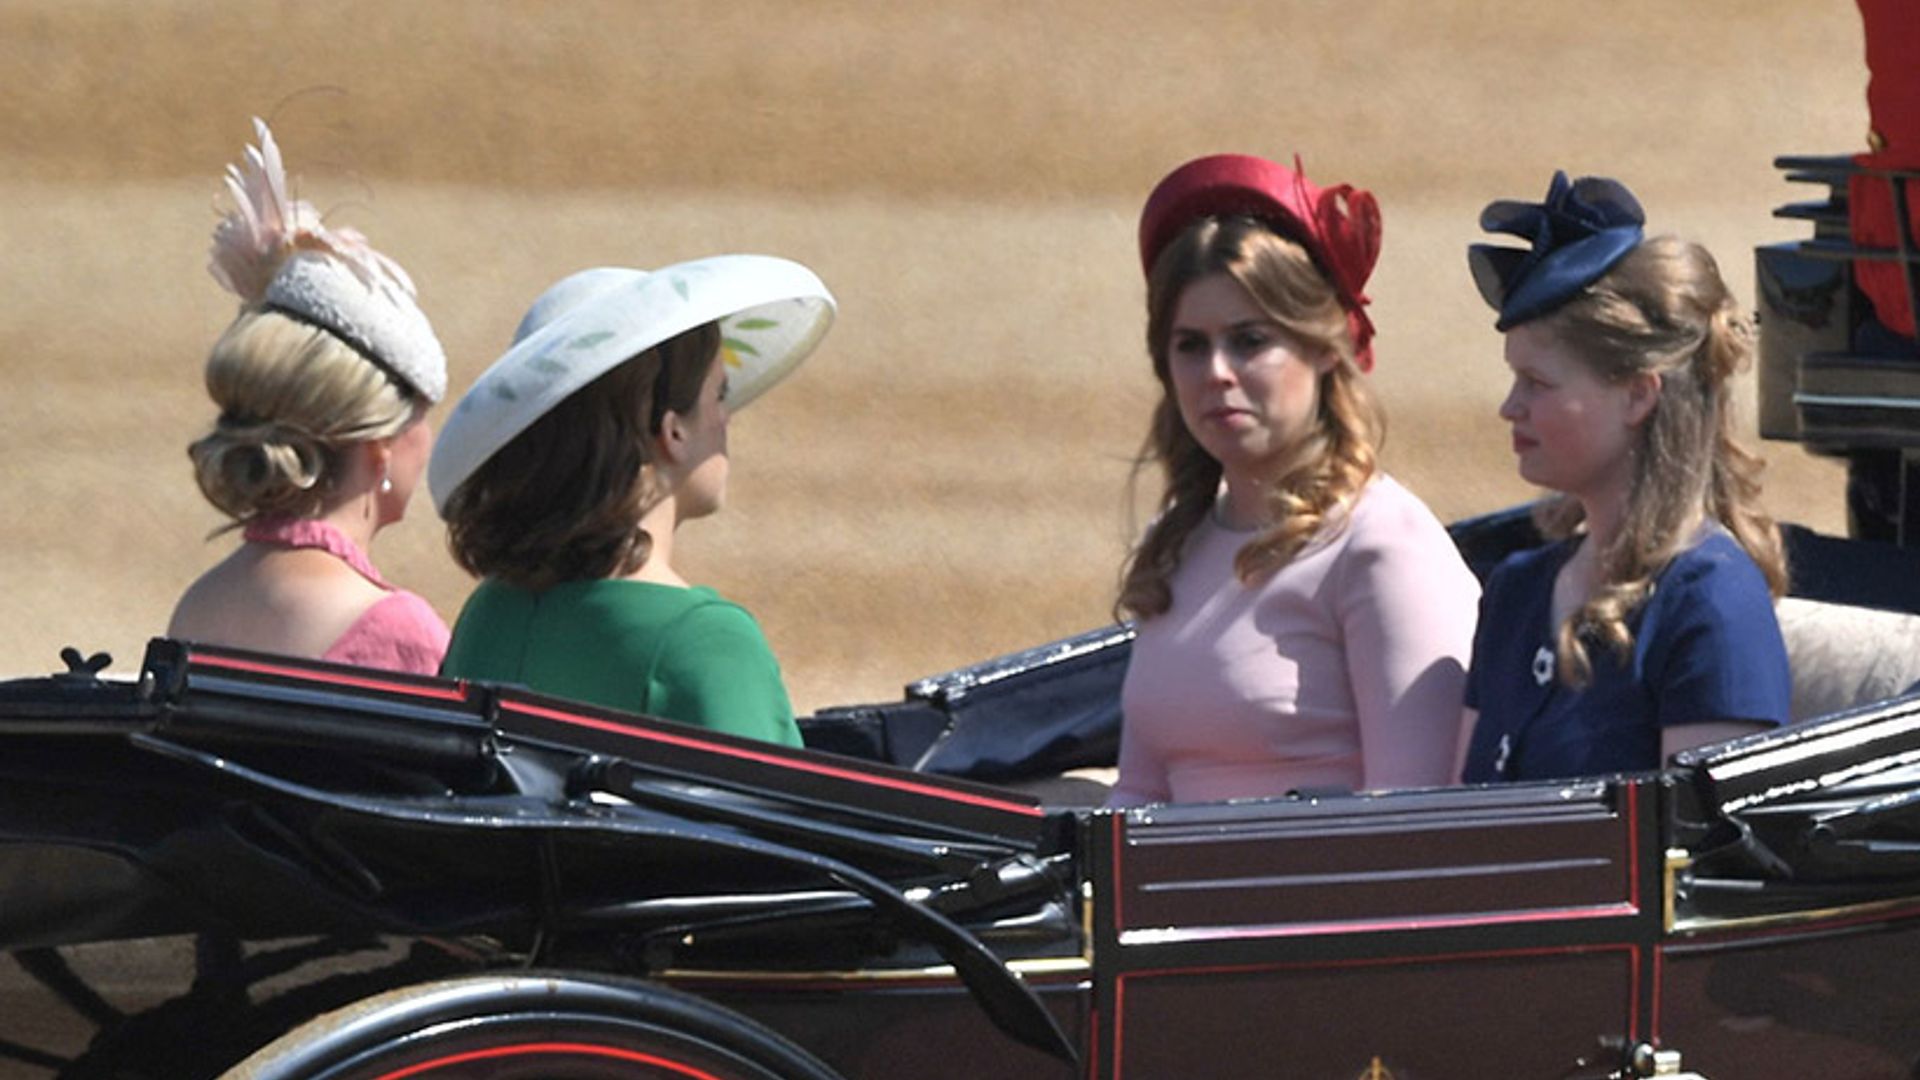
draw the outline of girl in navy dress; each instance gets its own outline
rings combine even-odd
[[[1728,380],[1752,358],[1752,329],[1704,248],[1669,236],[1644,238],[1642,209],[1622,184],[1591,176],[1571,182],[1560,172],[1543,203],[1495,202],[1482,213],[1482,228],[1527,238],[1528,249],[1474,244],[1469,257],[1479,289],[1496,310],[1514,383],[1501,408],[1523,478],[1561,494],[1543,504],[1537,520],[1552,544],[1509,557],[1490,577],[1484,595],[1466,694],[1463,779],[1469,782],[1561,778],[1656,768],[1678,750],[1784,723],[1790,713],[1787,657],[1771,602],[1785,589],[1786,570],[1778,529],[1757,506],[1759,462],[1734,443]]]

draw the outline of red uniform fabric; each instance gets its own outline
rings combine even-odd
[[[1871,126],[1870,151],[1856,156],[1856,162],[1865,168],[1920,169],[1920,11],[1912,0],[1857,0],[1864,26],[1869,80],[1867,94]],[[1849,182],[1850,222],[1853,242],[1862,247],[1895,248],[1899,243],[1890,179],[1873,176],[1854,176]],[[1879,322],[1911,338],[1917,333],[1901,267],[1897,263],[1860,261],[1855,264],[1857,284],[1872,304]],[[1905,182],[1911,222],[1920,214],[1920,184],[1910,180]],[[1920,227],[1912,230],[1916,247],[1920,247]]]

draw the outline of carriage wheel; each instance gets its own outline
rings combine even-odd
[[[462,978],[416,985],[377,995],[306,1022],[226,1072],[222,1080],[656,1080],[839,1080],[837,1075],[799,1047],[753,1021],[697,997],[638,981],[569,974],[522,973]]]

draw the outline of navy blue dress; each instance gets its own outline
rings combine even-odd
[[[1492,574],[1484,592],[1466,693],[1466,705],[1479,711],[1462,776],[1466,782],[1568,778],[1659,768],[1661,729],[1691,723],[1734,720],[1776,726],[1789,720],[1790,680],[1786,651],[1766,582],[1758,567],[1730,535],[1718,530],[1676,558],[1656,577],[1653,593],[1628,622],[1634,638],[1631,656],[1625,662],[1606,646],[1589,647],[1595,677],[1584,691],[1569,690],[1556,676],[1551,605],[1555,577],[1581,541],[1577,538],[1509,556]]]

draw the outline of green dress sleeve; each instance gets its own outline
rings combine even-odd
[[[760,627],[747,611],[731,603],[718,600],[694,606],[675,620],[662,643],[650,677],[649,712],[718,731],[794,746],[802,744],[778,665]]]

